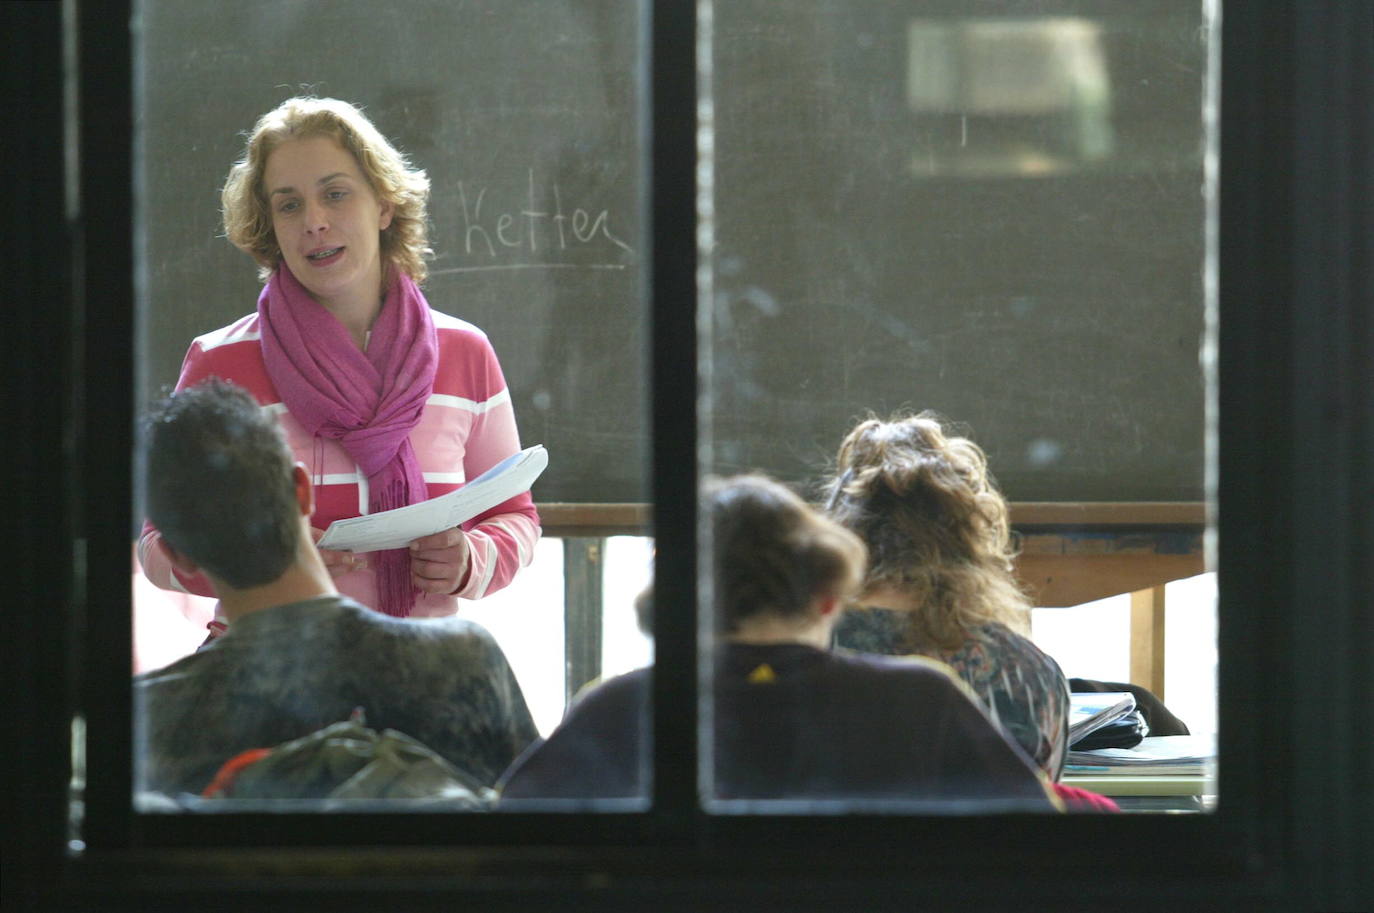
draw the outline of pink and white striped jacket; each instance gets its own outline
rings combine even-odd
[[[485,334],[474,324],[431,310],[438,337],[439,363],[432,392],[411,438],[431,498],[452,491],[521,448],[511,400],[497,357]],[[316,508],[311,525],[324,530],[332,521],[367,513],[367,479],[338,442],[314,437],[286,409],[267,374],[259,341],[259,318],[255,312],[226,327],[196,338],[185,356],[177,390],[214,376],[243,385],[264,408],[275,414],[297,459],[308,467],[316,486]],[[523,493],[463,524],[470,551],[469,573],[456,592],[449,595],[420,594],[412,613],[416,617],[451,615],[458,611],[458,599],[477,599],[505,587],[530,560],[540,535],[539,518],[529,493]],[[160,533],[146,524],[138,546],[138,558],[148,578],[158,587],[210,596],[214,594],[203,576],[190,577],[174,569],[161,546]],[[333,578],[338,591],[368,606],[377,606],[375,572],[370,567]]]

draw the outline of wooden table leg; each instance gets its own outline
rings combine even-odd
[[[603,600],[602,559],[606,543],[605,537],[570,537],[563,539],[564,550],[565,648],[565,701],[569,702],[588,683],[601,676]]]
[[[1165,685],[1165,586],[1159,585],[1131,592],[1130,677],[1130,681],[1148,689],[1163,701]]]

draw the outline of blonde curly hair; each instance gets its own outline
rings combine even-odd
[[[1019,633],[1028,633],[1030,601],[1013,575],[1014,548],[1011,537],[1008,506],[989,471],[984,451],[972,440],[949,433],[941,416],[928,411],[913,415],[898,415],[886,421],[871,417],[855,425],[839,447],[834,474],[824,487],[826,513],[864,540],[870,556],[862,592],[891,588],[911,598],[921,609],[912,613],[907,648],[914,652],[957,651],[972,630],[990,623],[1001,623]]]
[[[419,284],[427,274],[426,258],[432,255],[427,236],[427,205],[430,183],[425,171],[413,167],[356,106],[337,99],[302,96],[290,98],[258,120],[248,137],[242,158],[232,166],[221,193],[223,225],[226,237],[258,263],[260,280],[267,281],[280,263],[283,255],[274,233],[271,212],[263,182],[267,162],[273,150],[289,140],[325,136],[333,139],[352,154],[378,199],[393,206],[391,224],[381,232],[380,251],[385,263],[397,266]]]

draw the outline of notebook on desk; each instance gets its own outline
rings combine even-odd
[[[1134,711],[1136,707],[1134,695],[1129,692],[1070,693],[1070,710],[1068,743],[1071,748],[1093,733],[1121,719]]]
[[[1062,782],[1111,797],[1125,812],[1203,812],[1214,806],[1216,794],[1215,737],[1211,735],[1148,736],[1136,748],[1069,751]]]

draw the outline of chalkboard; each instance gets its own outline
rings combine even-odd
[[[816,480],[852,421],[867,411],[932,407],[967,425],[1011,499],[1056,501],[1201,500],[1203,468],[1202,324],[1204,237],[1202,5],[1192,0],[817,2],[733,1],[714,4],[711,132],[715,173],[709,371],[702,379],[709,407],[710,471],[761,469],[800,485]],[[208,4],[147,0],[140,6],[141,247],[146,301],[140,398],[173,383],[189,340],[251,311],[259,291],[253,263],[219,236],[218,190],[255,117],[302,90],[362,104],[383,132],[431,174],[434,260],[425,290],[432,305],[483,327],[502,358],[524,443],[544,443],[552,460],[534,492],[540,502],[646,502],[648,435],[640,154],[641,5],[623,0],[281,3],[277,0]]]
[[[718,472],[765,468],[801,484],[815,479],[854,420],[868,411],[932,408],[968,426],[1010,498],[1023,501],[1202,500],[1204,386],[1198,359],[1203,325],[1204,203],[1202,107],[1206,49],[1201,37],[1201,4],[1190,2],[854,2],[806,4],[737,0],[715,5],[714,94],[715,225],[712,453]]]
[[[137,20],[142,165],[139,190],[145,296],[140,402],[173,385],[190,340],[253,310],[260,287],[253,262],[221,236],[218,192],[255,119],[288,97],[304,93],[343,98],[358,105],[431,178],[431,242],[436,252],[424,290],[432,307],[475,323],[488,334],[502,362],[524,442],[545,444],[551,465],[533,490],[538,501],[646,501],[647,424],[641,262],[639,76],[641,24],[636,3],[602,2],[293,2],[254,0],[215,3],[145,0]]]

